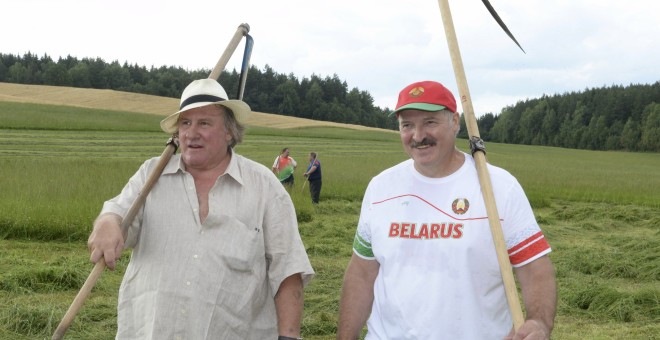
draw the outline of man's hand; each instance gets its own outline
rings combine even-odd
[[[102,258],[104,258],[106,265],[110,270],[115,270],[116,262],[120,257],[124,246],[124,239],[120,227],[121,217],[115,214],[110,213],[99,216],[95,222],[93,230],[88,239],[87,245],[90,252],[90,261],[95,264]]]
[[[503,339],[505,340],[548,340],[550,337],[550,330],[541,321],[535,320],[529,320],[524,321],[524,323],[516,333],[513,328],[508,336]]]

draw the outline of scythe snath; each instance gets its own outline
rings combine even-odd
[[[161,175],[164,168],[178,148],[178,133],[174,133],[168,141],[156,167],[147,179],[144,186],[127,212],[120,225],[126,239],[126,232],[144,203],[150,191]],[[100,259],[94,267],[55,331],[51,339],[56,340],[62,339],[64,335],[72,323],[77,313],[90,293],[93,287],[103,271],[106,267],[104,259]],[[220,58],[211,72],[208,78],[217,80],[223,70],[237,47],[243,36],[249,37],[250,54],[253,42],[249,34],[249,24],[243,23],[238,27],[236,32]],[[243,64],[247,66],[245,54]],[[239,88],[244,88],[244,84],[239,84]],[[244,81],[245,77],[243,75],[241,81]],[[242,92],[238,92],[241,97],[242,100]]]
[[[477,123],[472,104],[451,14],[448,0],[438,0],[442,17],[445,32],[459,93],[470,141],[470,147],[474,158],[485,204],[489,222],[506,294],[508,304],[515,330],[517,330],[525,323],[519,299],[511,264],[509,258],[497,208],[486,160],[484,143],[480,136]],[[523,50],[487,0],[482,0],[491,14],[514,42]]]

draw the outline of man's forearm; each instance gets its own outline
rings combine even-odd
[[[280,285],[279,289],[275,297],[275,301],[278,323],[278,329],[279,335],[295,338],[300,338],[300,326],[302,318],[303,306],[304,303],[302,279],[300,274],[295,274],[285,279]]]
[[[553,329],[556,312],[557,298],[556,283],[553,265],[547,255],[538,259],[522,268],[518,269],[516,273],[520,282],[526,313],[526,320],[537,320],[545,325],[549,334]]]
[[[337,339],[344,340],[351,340],[358,339],[371,311],[371,305],[373,301],[373,295],[357,293],[360,289],[355,286],[345,281],[340,302],[338,327],[337,334]]]
[[[339,312],[339,318],[337,334],[337,339],[344,340],[351,340],[358,339],[365,324],[370,314],[374,298],[373,285],[379,268],[376,261],[370,261],[362,260],[354,254],[346,271],[343,283],[340,301]]]

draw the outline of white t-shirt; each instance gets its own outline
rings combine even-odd
[[[364,196],[359,223],[354,242],[354,252],[361,258],[378,261],[380,268],[374,286],[374,300],[370,317],[367,323],[368,330],[367,339],[501,339],[510,331],[512,323],[474,161],[470,155],[465,154],[465,163],[454,173],[444,178],[429,178],[417,173],[410,159],[382,172],[371,180]],[[522,266],[551,251],[539,227],[523,190],[515,178],[503,169],[488,165],[489,171],[510,259],[513,266]]]

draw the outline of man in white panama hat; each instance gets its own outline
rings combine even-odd
[[[118,196],[105,202],[88,241],[92,263],[103,259],[111,270],[125,247],[134,249],[119,292],[117,339],[276,339],[299,339],[303,304],[303,288],[314,274],[299,234],[294,206],[287,192],[268,168],[235,153],[232,148],[243,140],[243,123],[251,112],[249,106],[241,100],[229,100],[223,87],[213,79],[194,80],[182,93],[180,110],[161,121],[161,128],[168,133],[178,132],[182,154],[171,157],[124,238],[120,229],[121,221],[158,161],[156,157],[146,161]]]

